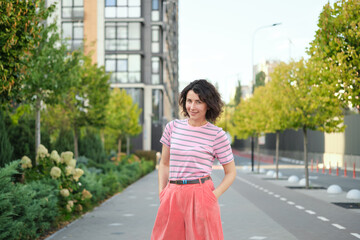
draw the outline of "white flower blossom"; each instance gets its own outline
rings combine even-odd
[[[60,192],[60,193],[63,197],[67,197],[71,194],[70,193],[68,189],[62,189]]]
[[[75,168],[76,166],[76,160],[75,159],[71,159],[67,164],[67,165],[72,167]]]
[[[20,163],[21,163],[21,167],[24,169],[28,168],[32,168],[32,164],[31,159],[26,156],[23,156]]]
[[[55,150],[54,149],[51,153],[50,157],[52,160],[58,164],[59,164],[61,160],[59,155],[57,151]]]
[[[68,176],[74,173],[75,171],[75,169],[71,166],[67,166],[65,169],[65,175]]]
[[[47,156],[49,156],[48,151],[49,150],[44,147],[46,146],[44,146],[41,144],[40,144],[37,150],[37,153],[36,160],[38,163],[39,159],[41,159]]]
[[[64,163],[68,165],[69,161],[73,159],[73,153],[70,151],[66,151],[68,152],[62,152],[61,155],[62,163]]]
[[[74,180],[77,181],[78,181],[80,177],[84,174],[84,171],[82,169],[78,168],[76,168],[74,173],[73,176]]]
[[[53,179],[59,178],[61,175],[61,169],[55,166],[53,167],[52,168],[50,172],[50,176],[51,175]]]

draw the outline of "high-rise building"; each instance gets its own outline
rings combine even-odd
[[[178,0],[48,0],[48,3],[57,3],[56,11],[53,16],[62,32],[62,37],[68,41],[70,51],[82,47],[85,53],[92,53],[93,60],[100,66],[105,66],[106,71],[111,73],[111,88],[123,88],[143,110],[140,121],[144,131],[137,137],[131,140],[135,149],[153,150],[160,150],[161,146],[159,142],[163,125],[178,115]]]

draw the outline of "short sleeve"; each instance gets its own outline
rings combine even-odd
[[[231,147],[230,142],[226,134],[223,130],[220,130],[217,134],[214,141],[214,150],[216,158],[217,158],[222,165],[226,164],[234,160],[234,158]]]
[[[167,125],[166,125],[161,138],[160,141],[163,145],[164,144],[169,147],[171,146],[171,136],[174,123],[174,121],[169,122]]]

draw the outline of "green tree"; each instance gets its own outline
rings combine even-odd
[[[321,63],[325,63],[320,71],[325,72],[331,71],[331,75],[321,78],[328,84],[335,85],[335,89],[336,95],[346,106],[350,103],[360,111],[360,36],[359,32],[360,12],[360,0],[341,0],[336,2],[331,7],[330,3],[325,5],[319,19],[318,26],[319,28],[316,32],[315,38],[311,44],[308,53],[313,61]]]
[[[46,1],[44,0],[25,1],[11,0],[0,1],[0,47],[0,77],[1,81],[0,96],[0,102],[6,102],[9,100],[11,91],[18,92],[21,88],[21,81],[24,80],[24,73],[26,70],[26,61],[23,61],[24,56],[32,50],[37,47],[42,37],[40,33],[44,26],[39,23],[46,19],[55,8],[55,4],[53,4],[46,8]]]
[[[130,136],[134,136],[140,133],[142,129],[139,123],[139,117],[141,113],[141,109],[139,109],[137,104],[134,104],[132,99],[130,95],[128,95],[124,89],[116,88],[112,90],[110,99],[109,103],[106,108],[106,124],[105,131],[109,134],[115,136],[117,140],[118,150],[118,154],[121,154],[121,149],[122,139]]]
[[[234,99],[234,103],[236,107],[241,101],[242,95],[242,89],[240,80],[239,79],[237,83],[239,84],[236,87]]]
[[[60,96],[67,93],[68,89],[76,83],[79,63],[79,56],[78,52],[68,53],[66,46],[61,43],[60,35],[57,32],[56,24],[54,23],[45,28],[40,32],[41,40],[38,47],[34,49],[30,52],[30,56],[26,59],[28,67],[25,78],[23,82],[22,93],[25,99],[33,105],[36,113],[35,138],[35,148],[36,150],[41,142],[40,125],[40,112],[42,103],[49,104],[54,104],[58,102],[61,97]]]
[[[333,97],[335,92],[335,88],[333,85],[329,85],[323,79],[331,75],[331,71],[323,72],[320,71],[325,67],[311,61],[307,62],[303,59],[297,62],[290,62],[288,65],[284,66],[284,73],[282,78],[283,84],[289,92],[289,100],[292,107],[290,121],[290,126],[295,129],[301,128],[303,130],[304,140],[304,163],[305,169],[306,187],[309,188],[308,159],[308,145],[307,130],[315,130],[322,131],[327,133],[344,131],[342,110],[338,99]]]
[[[253,89],[253,92],[256,90],[254,89],[260,86],[265,86],[265,82],[266,74],[262,71],[261,71],[257,73],[255,77],[255,86],[254,84],[252,91]]]

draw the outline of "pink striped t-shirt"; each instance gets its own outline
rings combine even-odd
[[[222,165],[229,163],[234,159],[231,147],[225,132],[220,128],[210,123],[200,127],[194,127],[188,124],[188,119],[183,120],[174,120],[168,123],[165,128],[160,142],[164,144],[170,148],[170,157],[169,180],[187,180],[196,179],[211,174],[212,170],[212,166],[215,158],[217,158]]]

